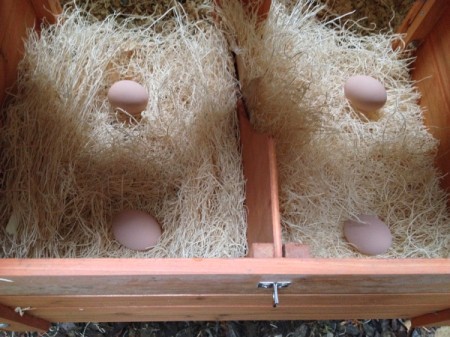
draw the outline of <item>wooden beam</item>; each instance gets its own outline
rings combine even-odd
[[[89,295],[176,294],[260,294],[256,284],[261,281],[292,281],[292,286],[282,290],[286,293],[296,294],[360,294],[375,293],[379,294],[420,293],[450,293],[450,259],[309,259],[266,258],[256,259],[244,259],[239,259],[4,259],[0,260],[0,268],[3,278],[9,280],[0,286],[0,296],[13,295]]]
[[[415,317],[411,320],[412,326],[414,327],[425,326],[448,325],[450,325],[450,308],[444,310],[431,313]]]
[[[40,318],[35,317],[26,313],[20,314],[10,307],[0,304],[0,322],[8,325],[6,329],[13,331],[35,331],[44,332],[48,331],[51,325],[50,322]]]
[[[248,228],[247,233],[247,240],[250,248],[255,243],[272,243],[274,248],[273,257],[282,257],[282,243],[278,191],[278,182],[275,149],[275,144],[273,138],[269,136],[255,131],[248,120],[247,115],[243,101],[239,99],[238,106],[238,111],[242,152],[243,171],[246,182],[246,199],[245,204],[248,212],[247,219]]]
[[[450,4],[449,0],[417,0],[414,4],[397,31],[397,33],[406,34],[404,38],[404,44],[405,46],[414,41],[418,45],[425,39],[432,30],[442,14]],[[394,49],[401,47],[400,43],[394,44]]]

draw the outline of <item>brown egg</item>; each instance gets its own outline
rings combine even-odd
[[[112,226],[113,234],[116,240],[127,248],[135,250],[146,250],[155,246],[159,241],[162,231],[161,227],[153,216],[141,211],[133,210],[125,210],[115,216],[112,221]]]
[[[386,90],[382,83],[370,76],[359,75],[348,78],[344,86],[344,94],[354,108],[367,113],[373,112],[383,107],[387,100],[387,95]]]
[[[380,220],[377,216],[371,215],[359,215],[357,220],[348,220],[344,222],[344,234],[349,243],[350,243],[360,252],[367,255],[373,255],[384,254],[391,247],[392,241],[392,236],[390,231],[386,224]]]
[[[114,83],[108,91],[108,98],[110,103],[113,108],[119,108],[124,110],[131,115],[135,116],[139,116],[142,111],[145,110],[148,103],[149,97],[147,90],[143,86],[138,83],[134,81],[128,80],[123,80]]]

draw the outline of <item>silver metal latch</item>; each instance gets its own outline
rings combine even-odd
[[[278,293],[278,289],[284,288],[288,287],[291,283],[290,281],[285,281],[283,282],[259,282],[258,284],[258,288],[263,288],[267,289],[272,288],[273,290],[273,307],[277,307],[279,303]]]

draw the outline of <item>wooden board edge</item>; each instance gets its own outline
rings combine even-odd
[[[450,308],[447,309],[427,314],[412,318],[411,322],[413,327],[429,326],[446,325],[450,325]]]
[[[282,239],[279,207],[278,190],[278,180],[275,147],[274,139],[270,136],[254,130],[247,116],[248,116],[244,101],[240,99],[237,104],[237,110],[239,121],[240,139],[240,143],[242,150],[242,158],[244,177],[246,180],[246,205],[248,214],[247,221],[247,241],[250,249],[256,243],[271,243],[273,246],[273,257],[277,258],[282,256]]]
[[[386,275],[419,275],[446,276],[450,280],[450,259],[387,259],[365,258],[331,259],[322,259],[318,258],[304,259],[268,258],[255,259],[235,258],[212,259],[202,258],[160,258],[150,259],[128,258],[96,258],[86,259],[80,258],[78,259],[0,259],[0,268],[3,280],[14,282],[14,278],[43,277],[61,277],[124,276],[131,277],[135,275],[156,275],[160,276],[169,275],[188,276],[219,275],[289,275],[296,274],[304,276],[350,276],[365,275],[369,276]]]
[[[0,322],[8,325],[4,327],[4,330],[13,331],[31,331],[46,332],[50,329],[51,323],[46,320],[30,315],[31,314],[17,312],[13,309],[0,303]]]
[[[413,5],[401,24],[397,30],[397,33],[404,35],[403,41],[396,40],[393,44],[393,50],[399,48],[403,49],[413,42],[414,42],[417,47],[421,42],[430,32],[438,21],[445,9],[450,3],[448,0],[429,0],[425,1],[421,0],[417,0]]]

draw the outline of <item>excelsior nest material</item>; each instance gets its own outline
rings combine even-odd
[[[153,26],[158,20],[134,29],[128,20],[118,23],[113,16],[99,22],[77,9],[62,14],[57,25],[42,30],[39,38],[34,32],[29,36],[18,79],[18,94],[4,112],[6,119],[1,131],[3,180],[5,191],[1,206],[0,255],[6,257],[241,257],[246,251],[245,230],[244,187],[238,143],[234,70],[226,41],[221,33],[206,22],[187,22],[180,11],[176,13],[164,33],[156,33]],[[146,252],[136,252],[125,249],[113,239],[110,226],[112,216],[123,209],[139,209],[153,214],[163,227],[163,236],[156,247]],[[145,86],[150,94],[150,101],[141,121],[124,124],[117,119],[107,100],[107,89],[118,79],[133,79]]]
[[[438,143],[424,127],[422,112],[417,103],[418,96],[408,74],[409,59],[398,50],[392,50],[392,42],[400,37],[390,33],[361,37],[348,30],[352,23],[341,24],[342,17],[323,23],[317,21],[316,14],[320,8],[305,0],[288,9],[279,1],[273,1],[271,11],[266,22],[258,24],[255,15],[251,21],[245,19],[247,14],[236,0],[222,1],[221,21],[234,51],[239,57],[242,90],[249,107],[253,123],[258,129],[275,135],[280,183],[280,203],[284,240],[308,244],[314,257],[342,257],[361,256],[344,240],[342,226],[344,221],[365,213],[378,215],[389,227],[393,235],[393,247],[382,257],[450,257],[450,219],[446,207],[446,194],[439,186],[439,174],[432,165]],[[378,120],[372,120],[354,110],[343,96],[343,85],[349,77],[358,74],[369,75],[381,81],[387,87],[388,101],[382,109]]]

